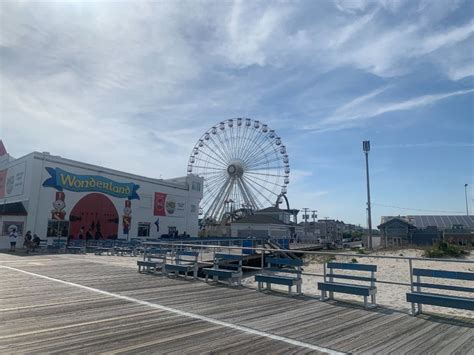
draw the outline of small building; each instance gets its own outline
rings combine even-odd
[[[410,238],[412,231],[416,230],[415,226],[404,219],[399,217],[394,217],[380,224],[378,227],[382,234],[382,244],[385,246],[400,246],[409,244]]]
[[[194,236],[198,234],[198,208],[202,195],[203,178],[191,174],[178,178],[167,180],[149,178],[68,159],[46,153],[33,152],[17,159],[8,155],[2,143],[0,148],[0,225],[2,229],[0,236],[0,248],[7,248],[9,244],[9,230],[16,229],[20,237],[17,242],[20,246],[23,241],[22,236],[29,230],[50,242],[57,238],[75,238],[101,239],[156,238],[162,235],[178,232]]]
[[[276,239],[289,238],[296,238],[303,235],[303,228],[292,221],[290,217],[294,216],[294,212],[281,209],[274,207],[270,207],[255,212],[253,215],[248,215],[231,223],[231,236],[234,237],[244,238],[249,237],[268,237]]]

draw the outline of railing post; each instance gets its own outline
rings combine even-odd
[[[264,267],[264,250],[259,251],[261,252],[261,268],[263,271]]]

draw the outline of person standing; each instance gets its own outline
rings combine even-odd
[[[15,252],[16,250],[16,243],[18,235],[17,232],[16,227],[14,227],[10,229],[10,231],[9,235],[11,248],[10,251]]]
[[[84,237],[84,227],[82,227],[84,226],[80,227],[80,229],[77,235],[77,239],[82,240]]]

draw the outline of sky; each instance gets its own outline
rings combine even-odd
[[[353,0],[233,1],[73,1],[7,1],[0,1],[0,136],[10,154],[17,158],[33,151],[47,151],[64,157],[151,177],[168,178],[185,175],[189,156],[199,137],[213,125],[228,118],[247,117],[265,122],[281,136],[289,154],[291,169],[288,197],[292,208],[310,208],[318,211],[318,217],[342,219],[348,223],[366,225],[366,200],[365,159],[362,149],[362,140],[372,141],[369,155],[373,224],[377,225],[382,215],[465,213],[465,183],[469,184],[467,191],[470,211],[474,208],[473,198],[474,172],[474,1]]]

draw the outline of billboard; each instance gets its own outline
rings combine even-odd
[[[4,170],[0,170],[0,198],[7,198],[22,195],[24,187],[26,170],[26,161],[12,166]]]
[[[155,192],[154,203],[154,216],[181,217],[185,216],[186,205],[185,198],[183,197],[168,194],[157,192]]]

